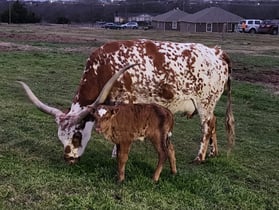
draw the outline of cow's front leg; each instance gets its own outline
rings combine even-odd
[[[197,157],[195,158],[193,162],[199,164],[205,161],[205,159],[207,151],[209,140],[212,136],[212,130],[213,126],[211,126],[212,123],[214,119],[214,118],[213,114],[212,116],[208,118],[203,120],[202,123],[202,133],[203,135],[201,140],[200,147]]]
[[[125,169],[126,163],[128,159],[128,155],[130,151],[131,146],[131,142],[126,142],[117,145],[117,149],[118,167],[118,182],[120,182],[124,181],[125,177]]]

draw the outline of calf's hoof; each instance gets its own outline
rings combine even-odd
[[[152,178],[155,183],[157,183],[159,179],[159,177],[154,177],[153,175],[153,178]]]
[[[170,172],[174,175],[177,174],[177,169],[173,170]]]
[[[117,182],[118,184],[122,184],[124,181],[124,179],[118,179]]]
[[[120,184],[124,182],[125,178],[125,176],[118,176],[118,178],[117,182]]]

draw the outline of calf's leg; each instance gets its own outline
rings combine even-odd
[[[125,169],[126,163],[128,159],[128,155],[130,151],[131,146],[131,142],[124,142],[126,143],[121,143],[117,145],[117,149],[118,167],[118,182],[120,182],[124,181],[125,177]]]
[[[163,164],[164,164],[167,158],[167,153],[164,148],[164,141],[160,140],[163,138],[159,137],[154,137],[153,139],[152,137],[152,142],[158,154],[158,161],[156,169],[153,176],[153,179],[156,183],[159,179],[160,175],[163,168]]]
[[[167,153],[169,161],[172,174],[176,174],[177,173],[176,164],[175,152],[173,144],[170,141],[167,148]]]

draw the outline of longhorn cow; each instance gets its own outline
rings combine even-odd
[[[142,39],[140,40],[116,41],[107,43],[95,50],[87,60],[86,66],[76,93],[73,98],[72,104],[70,110],[66,113],[52,107],[47,106],[37,98],[26,84],[22,84],[32,102],[41,110],[54,116],[58,125],[58,136],[64,147],[64,154],[67,158],[68,162],[75,163],[83,153],[90,138],[92,129],[94,125],[94,117],[87,111],[87,106],[95,101],[107,81],[120,69],[127,63],[136,63],[138,64],[122,75],[114,84],[104,104],[133,103],[156,103],[168,108],[171,112],[175,113],[179,111],[191,116],[198,112],[200,119],[202,135],[199,151],[194,161],[198,163],[204,161],[206,156],[208,145],[210,143],[211,150],[209,155],[214,156],[218,155],[214,110],[217,103],[225,89],[227,90],[226,127],[228,143],[231,147],[234,143],[234,119],[232,111],[231,82],[231,62],[228,55],[218,47],[210,48],[198,43],[178,43],[167,41],[155,41]]]

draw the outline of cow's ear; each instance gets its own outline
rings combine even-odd
[[[94,107],[92,107],[90,112],[92,115],[96,112],[96,108]]]

